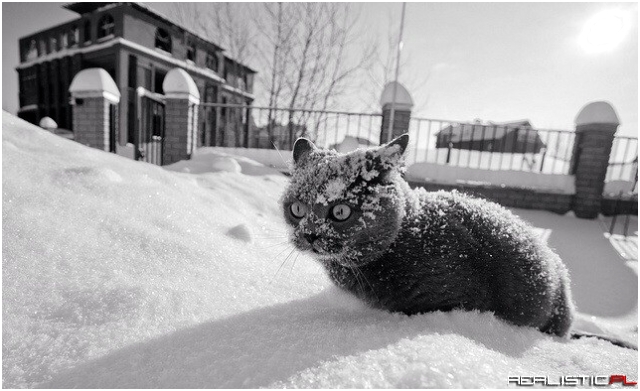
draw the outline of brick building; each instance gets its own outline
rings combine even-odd
[[[60,128],[74,129],[72,103],[69,88],[74,77],[82,70],[90,68],[103,68],[115,82],[121,96],[114,114],[117,132],[115,139],[118,146],[136,143],[136,128],[140,122],[139,92],[141,87],[150,96],[164,94],[162,87],[165,76],[172,68],[184,69],[195,82],[203,103],[230,103],[251,105],[253,98],[254,70],[225,56],[223,48],[172,22],[167,18],[139,3],[122,3],[73,3],[63,6],[79,15],[77,19],[35,33],[19,39],[20,63],[17,69],[19,76],[19,117],[36,124],[45,116],[53,118]],[[216,126],[225,110],[206,110],[200,105],[196,133],[197,145],[215,145],[222,139]]]

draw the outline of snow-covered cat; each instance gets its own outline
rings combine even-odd
[[[291,238],[298,250],[309,251],[322,263],[334,283],[375,307],[411,314],[440,310],[462,309],[488,311],[513,324],[534,327],[544,332],[564,337],[568,335],[574,312],[569,285],[568,272],[560,258],[533,232],[530,226],[506,209],[494,203],[457,192],[427,192],[423,189],[411,189],[401,175],[403,168],[403,156],[409,137],[404,135],[384,146],[367,150],[358,150],[345,154],[316,148],[308,139],[298,139],[293,150],[294,162],[290,184],[282,200],[284,216],[293,229]]]

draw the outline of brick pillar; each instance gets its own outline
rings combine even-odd
[[[72,99],[72,121],[75,141],[90,147],[106,151],[114,150],[116,145],[110,146],[110,132],[117,134],[117,119],[111,127],[110,116],[111,105],[117,106],[120,99],[120,94],[115,83],[104,69],[98,68],[90,68],[81,71],[74,78],[69,88]]]
[[[165,94],[165,135],[163,153],[163,165],[171,164],[181,160],[189,159],[197,147],[198,116],[200,100],[200,94],[194,81],[186,71],[180,68],[174,68],[167,73],[163,82],[163,90]]]
[[[165,165],[174,163],[181,160],[189,159],[196,148],[197,136],[197,128],[199,101],[189,97],[177,97],[174,95],[165,99],[165,132],[163,162]]]
[[[411,112],[413,105],[413,101],[409,93],[404,86],[399,83],[391,82],[386,85],[381,96],[380,102],[382,107],[382,121],[379,141],[381,145],[409,131]],[[393,123],[391,127],[391,134],[389,134],[389,125],[392,120],[392,108],[393,110]]]
[[[585,106],[576,117],[576,136],[571,163],[571,172],[575,177],[575,183],[576,193],[574,198],[573,209],[576,216],[582,218],[592,219],[597,217],[600,210],[605,178],[614,136],[619,124],[619,119],[613,107],[608,102],[592,102]]]
[[[411,115],[411,109],[406,107],[399,107],[396,105],[393,121],[391,136],[389,139],[389,123],[391,120],[391,104],[385,104],[382,109],[382,121],[380,137],[380,143],[381,145],[399,136],[408,132]]]

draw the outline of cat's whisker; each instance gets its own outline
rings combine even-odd
[[[374,288],[367,278],[366,279],[366,275],[362,272],[358,266],[355,267],[356,270],[366,282],[369,286],[371,288],[371,292],[373,292],[374,296],[375,296],[377,301],[380,301],[378,296]]]
[[[291,248],[287,247],[289,246],[286,247],[275,255],[275,256],[270,259],[270,261],[273,261],[277,259],[280,255],[284,253]],[[282,263],[280,267],[278,270],[279,271],[282,266]],[[286,257],[285,260],[284,259],[283,263],[283,265],[286,260]],[[277,272],[276,273],[277,275]]]
[[[284,242],[280,242],[273,244],[272,244],[265,246],[256,246],[256,248],[264,250],[269,249],[271,249],[275,247],[282,246],[290,244],[289,241],[282,241]]]
[[[295,247],[293,247],[286,257],[285,257],[283,261],[280,265],[275,274],[274,276],[275,278],[286,263],[290,258],[292,254],[296,251]],[[286,249],[285,250],[286,252]]]
[[[295,264],[300,254],[300,253],[298,250],[294,259],[290,270],[289,277],[291,276],[291,272],[292,273],[295,266]]]

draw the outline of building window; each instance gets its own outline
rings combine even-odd
[[[155,42],[155,47],[160,49],[171,54],[172,50],[172,44],[171,37],[167,31],[161,28],[156,29]]]
[[[86,43],[91,42],[92,38],[91,23],[90,21],[86,21],[84,25],[84,42]]]
[[[206,67],[216,72],[218,71],[218,59],[215,53],[209,52],[207,52],[206,63]]]
[[[68,47],[68,34],[64,33],[62,33],[60,37],[60,47],[63,49]]]
[[[38,42],[38,55],[41,56],[46,54],[47,53],[46,42],[45,40],[41,38]]]
[[[187,48],[187,59],[194,62],[196,61],[196,48],[195,43],[191,42],[189,42]]]
[[[35,104],[37,101],[37,75],[36,70],[33,66],[29,69],[23,70],[19,72],[20,82],[20,107],[25,106],[31,104]]]
[[[54,37],[50,37],[50,43],[49,52],[59,51],[59,48],[58,44],[59,42],[57,38],[57,37],[53,36]]]
[[[32,39],[27,46],[22,48],[22,61],[27,61],[32,60],[38,57],[38,50],[36,47],[36,40]]]
[[[107,37],[114,34],[114,26],[115,28],[114,18],[109,14],[105,14],[100,18],[98,26],[98,39]]]
[[[162,85],[165,77],[166,76],[166,72],[160,69],[156,68],[155,67],[155,72],[154,87],[153,92],[160,94],[164,94]]]
[[[79,41],[79,31],[78,27],[74,25],[70,29],[67,34],[67,42],[69,47],[72,47],[76,45]]]

